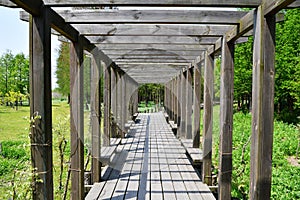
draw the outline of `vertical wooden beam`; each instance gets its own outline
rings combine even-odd
[[[83,58],[83,50],[80,39],[77,43],[71,43],[70,54],[70,80],[71,86],[70,90],[71,96],[70,106],[71,124],[71,166],[72,174],[71,199],[84,199],[84,139],[83,106]]]
[[[220,146],[219,153],[220,157],[219,168],[219,199],[231,199],[231,185],[232,163],[232,139],[233,117],[233,86],[234,64],[234,43],[232,42],[228,43],[225,38],[223,38],[222,51],[221,75],[220,84],[220,131]]]
[[[51,30],[48,13],[44,11],[40,17],[31,17],[30,20],[30,96],[30,116],[34,121],[31,127],[31,154],[32,166],[37,174],[37,178],[41,180],[34,179],[33,199],[53,199],[53,171],[52,148],[52,126],[51,77]]]
[[[212,144],[213,122],[213,110],[214,82],[214,60],[213,56],[208,54],[208,52],[207,51],[205,55],[204,78],[204,101],[203,130],[203,140],[202,144],[203,148],[203,161],[202,178],[203,182],[209,185],[212,185],[211,171],[212,159]]]
[[[177,93],[177,126],[179,127],[181,126],[180,121],[181,123],[181,75],[178,75],[177,78],[177,89],[176,87]],[[178,128],[177,136],[180,136],[180,128]]]
[[[186,138],[188,139],[192,139],[192,103],[193,105],[192,100],[193,91],[192,86],[192,72],[189,65],[188,67],[187,65],[186,78]]]
[[[174,98],[174,78],[172,78],[172,80],[170,82],[170,90],[171,104],[171,118],[174,122],[175,113]]]
[[[97,52],[93,52],[92,57],[91,81],[91,117],[92,139],[92,163],[91,167],[92,175],[92,183],[99,182],[101,181],[101,164],[100,160],[101,142],[101,104],[100,100],[101,88],[101,83],[100,79],[101,75],[101,61],[99,56],[97,56]]]
[[[112,124],[114,124],[116,123],[117,113],[117,93],[116,95],[117,89],[117,85],[116,80],[117,82],[116,74],[116,70],[115,68],[111,68],[111,111],[113,116],[113,120]],[[116,137],[117,135],[117,131],[115,126],[112,126],[111,129],[111,137]]]
[[[104,70],[104,126],[103,145],[105,146],[109,146],[110,142],[110,124],[111,118],[110,120],[111,110],[111,86],[110,88],[111,80],[111,66],[109,66],[105,65]]]
[[[199,148],[200,146],[200,115],[201,97],[201,67],[199,62],[198,66],[194,66],[194,99],[193,97],[194,103],[193,102],[194,108],[194,118],[193,135],[193,147],[195,148]]]
[[[250,192],[250,199],[257,200],[270,199],[272,170],[272,156],[273,134],[274,97],[275,57],[275,15],[264,17],[263,12],[263,7],[261,6],[255,11],[254,34],[255,34],[254,41],[253,64],[253,76],[252,99],[252,132],[251,155]]]
[[[181,126],[180,130],[180,134],[181,138],[186,138],[186,77],[185,73],[187,72],[181,72],[181,121],[180,126]]]
[[[178,123],[177,119],[178,121],[178,105],[177,100],[178,102],[177,93],[178,81],[178,77],[175,77],[174,80],[173,92],[174,98],[174,120],[176,125]]]
[[[126,114],[126,105],[125,101],[126,97],[126,84],[125,75],[123,72],[121,75],[121,96],[122,94],[121,99],[122,97],[121,106],[121,125],[123,134],[122,134],[123,136],[121,137],[125,137],[125,126],[126,120],[125,122]]]
[[[117,81],[117,120],[118,130],[118,134],[119,136],[123,136],[122,121],[121,119],[122,117],[122,87],[121,75],[120,71],[117,71],[117,77],[116,75]]]

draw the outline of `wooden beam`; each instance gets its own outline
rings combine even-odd
[[[288,4],[288,8],[299,8],[300,6],[300,0],[297,0],[295,1],[289,5]]]
[[[137,49],[135,50],[103,50],[104,53],[110,57],[115,56],[197,56],[203,51],[195,50],[197,51],[193,51],[185,50],[187,51],[181,50],[167,50],[149,49]]]
[[[153,44],[147,43],[149,44],[100,44],[96,45],[99,49],[104,50],[136,50],[153,49],[164,50],[169,51],[173,50],[177,51],[182,50],[187,50],[193,51],[191,50],[200,51],[207,50],[205,49],[211,46],[209,45],[192,45],[172,44]]]
[[[51,36],[50,25],[47,11],[42,16],[36,17],[32,17],[30,21],[30,100],[30,116],[32,121],[31,128],[31,157],[32,167],[34,173],[33,186],[33,195],[32,199],[54,199],[53,190],[53,169],[52,146],[52,112],[51,79]]]
[[[18,6],[9,0],[0,0],[0,6],[2,6],[12,8],[18,8]]]
[[[109,146],[110,144],[110,128],[111,122],[110,118],[111,112],[111,69],[110,65],[105,65],[104,68],[104,99],[103,97],[104,103],[104,126],[103,145],[105,146]]]
[[[71,97],[70,106],[70,113],[71,119],[70,123],[71,129],[71,182],[71,198],[77,200],[84,198],[84,128],[83,117],[84,119],[83,110],[83,62],[83,47],[80,40],[75,43],[71,43],[70,52],[70,93]]]
[[[163,60],[153,59],[130,59],[126,60],[124,59],[122,60],[117,60],[113,61],[118,65],[119,64],[127,64],[131,63],[135,64],[142,63],[149,63],[153,64],[153,63],[157,64],[161,63],[159,64],[167,64],[171,63],[169,64],[177,63],[182,65],[186,65],[192,62],[194,60],[181,60],[177,59],[179,60],[171,59],[164,60],[162,59]]]
[[[82,35],[89,36],[221,36],[227,31],[234,27],[227,25],[197,25],[193,24],[187,25],[158,24],[98,24],[97,25],[91,24],[87,25],[85,24],[74,24],[74,26]]]
[[[254,31],[255,33],[253,59],[253,75],[252,98],[252,130],[251,143],[250,192],[250,198],[255,200],[270,199],[271,192],[272,160],[273,128],[274,110],[274,93],[275,63],[275,17],[269,14],[265,19],[261,5],[256,11],[255,26]]]
[[[212,150],[213,116],[213,108],[214,86],[214,57],[208,52],[207,51],[205,55],[204,76],[204,104],[203,127],[203,140],[202,144],[203,150],[203,157],[202,174],[202,178],[203,182],[209,185],[212,185],[211,169],[212,161]]]
[[[266,16],[269,15],[274,15],[282,9],[286,8],[289,5],[294,2],[296,1],[294,0],[263,0],[262,3],[264,11],[264,15]]]
[[[17,5],[16,6],[21,8],[28,12],[29,13],[35,16],[41,15],[44,10],[47,10],[43,8],[42,9],[43,5],[44,5],[42,0],[9,0],[13,3]]]
[[[201,37],[179,36],[102,36],[87,36],[87,38],[91,43],[96,44],[112,44],[110,43],[117,44],[180,44],[185,45],[189,44],[196,45],[208,45],[213,44],[217,41],[219,37]]]
[[[171,7],[177,6],[181,7],[186,6],[191,7],[195,6],[200,7],[235,7],[233,8],[240,7],[242,8],[247,7],[255,7],[261,4],[261,0],[246,0],[248,1],[240,0],[221,1],[219,0],[192,0],[188,1],[182,0],[155,0],[151,1],[143,0],[116,0],[112,1],[106,0],[87,0],[83,1],[79,0],[59,0],[61,1],[53,0],[44,0],[45,4],[49,6],[57,6],[61,7],[65,6],[69,7],[78,6],[82,7],[83,6],[120,6],[139,6],[137,7],[144,6],[173,6]]]
[[[92,9],[94,10],[73,10],[57,11],[64,18],[67,23],[74,24],[122,24],[126,23],[151,24],[215,24],[234,25],[239,23],[239,19],[244,16],[248,12],[240,11],[216,11],[194,10],[130,10],[102,9],[98,10]]]
[[[221,77],[220,82],[220,135],[219,160],[219,199],[231,199],[231,185],[232,163],[232,138],[233,116],[233,87],[234,79],[233,81],[234,65],[234,43],[228,43],[224,37],[223,41],[222,50]]]
[[[186,138],[188,139],[192,139],[192,107],[193,103],[192,100],[193,96],[192,81],[192,72],[191,65],[189,65],[188,67],[187,65],[186,78],[186,108],[185,106],[186,112]]]
[[[91,117],[92,139],[92,163],[91,167],[92,175],[92,183],[100,182],[101,180],[101,169],[102,163],[100,162],[101,142],[101,104],[100,100],[101,90],[101,82],[100,80],[102,72],[100,59],[98,58],[97,54],[92,54],[92,58],[91,79]]]
[[[194,66],[194,86],[193,95],[194,93],[193,103],[194,107],[193,108],[194,117],[193,128],[193,148],[200,148],[200,121],[201,115],[200,117],[201,98],[201,66],[199,63],[199,66],[197,65]]]
[[[110,56],[111,59],[115,61],[132,60],[169,60],[173,59],[174,61],[177,60],[182,60],[187,61],[185,60],[192,61],[194,60],[196,56],[173,56],[159,55],[155,56],[151,55],[147,56],[148,55],[142,56],[126,56],[123,55],[119,56]]]
[[[187,84],[186,77],[186,72],[185,74],[182,70],[180,74],[181,78],[181,99],[181,112],[180,133],[180,138],[186,138],[186,82]]]

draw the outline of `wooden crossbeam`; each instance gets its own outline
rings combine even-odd
[[[196,50],[189,50],[185,51],[179,50],[174,50],[170,51],[166,50],[148,49],[144,49],[140,50],[138,49],[136,50],[103,50],[104,53],[109,56],[143,56],[147,55],[154,56],[160,56],[164,55],[166,56],[170,55],[185,56],[196,56],[200,55],[202,51]]]
[[[69,7],[74,6],[181,6],[179,7],[186,6],[219,7],[255,7],[261,4],[261,0],[232,0],[228,1],[212,0],[188,0],[190,1],[182,0],[153,0],[149,1],[145,0],[116,0],[112,1],[108,0],[84,0],[86,1],[78,0],[44,0],[45,4],[49,6],[57,6],[61,7],[65,6]]]
[[[130,43],[132,44],[96,44],[97,47],[102,50],[140,50],[152,48],[150,49],[156,49],[170,51],[185,51],[183,50],[192,51],[201,51],[205,50],[212,45],[192,45],[172,44],[134,44]]]
[[[75,24],[74,26],[82,35],[91,36],[151,36],[220,36],[224,34],[224,33],[232,28],[232,25],[197,25],[193,24],[185,25],[176,25],[168,24],[170,25],[162,24],[103,24],[96,24],[98,25],[92,24],[87,25],[85,24]]]
[[[220,37],[200,37],[178,36],[87,36],[87,38],[91,43],[96,44],[108,43],[109,45],[110,43],[117,44],[188,44],[203,45],[207,45],[214,44],[217,40]]]
[[[76,24],[122,24],[126,23],[159,24],[222,24],[226,25],[231,24],[238,24],[240,18],[244,16],[248,12],[240,11],[221,11],[187,10],[116,10],[112,9],[108,10],[96,10],[71,10],[59,11],[58,13],[63,16],[67,23]]]

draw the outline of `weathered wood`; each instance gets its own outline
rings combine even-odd
[[[117,96],[116,91],[117,93],[116,73],[116,69],[112,68],[111,71],[111,112],[112,116],[111,127],[111,137],[117,137],[117,131],[116,126],[112,125],[116,123],[117,109]]]
[[[222,55],[221,71],[220,88],[220,129],[220,142],[219,153],[220,157],[219,166],[219,199],[231,199],[231,185],[232,163],[232,140],[233,118],[233,87],[234,79],[233,81],[234,67],[234,43],[228,42],[223,38]]]
[[[182,107],[181,102],[181,76],[179,73],[177,76],[177,88],[176,86],[177,94],[177,121],[176,121],[178,128],[177,133],[177,137],[179,137],[180,133],[179,134],[181,123],[180,125],[181,121],[181,105]]]
[[[37,17],[32,17],[30,20],[30,29],[29,27],[30,35],[30,92],[31,96],[30,101],[30,116],[33,121],[31,127],[31,161],[34,172],[37,177],[34,178],[33,199],[53,199],[53,171],[52,148],[52,113],[51,80],[51,38],[50,25],[48,19],[48,14],[46,11],[43,16]]]
[[[264,11],[263,11],[265,16],[270,15],[274,15],[282,9],[285,8],[292,3],[296,1],[294,0],[266,0],[262,0],[262,4]]]
[[[92,174],[92,181],[93,183],[100,182],[101,180],[101,164],[100,160],[101,142],[101,104],[100,100],[101,90],[101,83],[100,78],[102,73],[101,72],[101,63],[99,57],[97,56],[97,52],[93,52],[92,57],[91,79],[91,117],[92,139],[92,164],[91,168]]]
[[[196,58],[196,56],[190,56],[172,55],[113,55],[109,57],[113,60],[120,61],[125,60],[136,59],[152,59],[163,60],[167,59],[182,60],[192,60]]]
[[[64,17],[66,22],[72,24],[117,24],[129,23],[150,24],[219,24],[230,25],[239,24],[239,19],[244,16],[248,12],[240,11],[222,11],[190,10],[130,10],[104,9],[96,10],[72,10],[58,11],[59,14]]]
[[[213,56],[208,54],[208,51],[205,56],[204,75],[204,104],[203,127],[203,140],[202,144],[203,150],[203,161],[202,178],[203,182],[209,185],[212,185],[211,171],[212,159],[212,144],[213,122],[213,112],[214,82],[214,60]]]
[[[110,135],[111,131],[110,127],[111,123],[111,84],[111,66],[109,65],[110,66],[105,65],[104,68],[104,99],[103,97],[104,103],[104,133],[102,138],[103,140],[103,146],[109,146],[110,140]]]
[[[71,129],[71,182],[71,199],[84,199],[84,128],[83,117],[84,119],[83,110],[83,73],[83,48],[80,41],[76,43],[71,43],[70,50],[70,91],[71,99],[70,103]]]
[[[9,0],[13,3],[17,5],[15,6],[22,8],[26,11],[30,13],[34,16],[36,16],[43,15],[43,11],[45,11],[45,9],[42,9],[43,3],[43,1],[41,0]]]
[[[187,67],[186,74],[186,103],[185,107],[186,111],[186,139],[192,139],[192,109],[193,101],[192,103],[193,91],[193,86],[192,79],[193,81],[192,69],[189,68],[192,66],[188,65]]]
[[[173,44],[192,45],[210,45],[215,43],[219,37],[209,37],[177,36],[86,36],[89,41],[94,44],[111,44],[109,43],[118,44],[169,44]]]
[[[195,45],[189,44],[191,45],[177,44],[150,44],[152,43],[144,44],[111,44],[106,43],[102,44],[98,44],[97,46],[102,50],[136,50],[153,49],[171,51],[173,50],[178,51],[182,50],[193,51],[203,51],[207,49],[211,45]]]
[[[180,127],[181,125],[180,132],[180,138],[186,138],[186,85],[187,81],[186,80],[186,76],[184,72],[182,70],[180,75],[181,77],[181,118]]]
[[[264,18],[261,5],[256,11],[255,28],[254,27],[255,37],[254,42],[253,65],[252,111],[252,136],[251,149],[250,196],[251,199],[270,199],[272,170],[272,152],[273,138],[274,100],[275,54],[275,17],[269,14],[268,17]]]
[[[53,0],[44,0],[45,4],[51,6],[60,6],[58,7],[65,6],[69,7],[72,6],[127,6],[178,6],[182,7],[183,6],[218,7],[222,6],[223,7],[235,7],[233,8],[240,7],[255,7],[261,4],[261,0],[246,0],[248,1],[238,0],[223,1],[217,0],[204,0],[206,1],[200,0],[194,0],[190,1],[180,0],[181,1],[175,0],[166,0],[162,1],[158,0],[153,1],[139,0],[131,1],[133,0],[122,1],[124,0],[118,0],[112,1],[104,0],[98,1],[100,0],[88,0],[84,1],[76,0],[69,1],[71,0],[59,0],[61,1]]]
[[[193,68],[194,70],[194,86],[193,95],[194,93],[193,104],[194,121],[193,132],[193,147],[195,148],[199,148],[200,146],[200,117],[201,119],[200,113],[201,95],[201,65],[199,64],[198,66],[198,64]]]
[[[0,6],[2,6],[12,8],[18,8],[18,6],[12,2],[8,0],[0,0]]]
[[[130,24],[99,24],[95,25],[91,24],[88,25],[84,24],[75,24],[73,25],[82,35],[91,36],[156,36],[200,36],[221,36],[233,26],[229,26],[231,25],[226,26],[212,25],[193,25],[195,24],[187,25],[178,25],[158,24],[154,25],[150,24],[142,24],[138,25]]]

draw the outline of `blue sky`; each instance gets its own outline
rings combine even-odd
[[[28,56],[29,54],[29,24],[20,20],[19,17],[19,13],[20,9],[14,9],[2,7],[0,5],[0,55],[3,55],[8,49],[14,54],[23,53]],[[52,50],[52,88],[54,89],[56,86],[56,78],[54,74],[56,67],[57,50],[59,45],[59,43],[56,36],[52,36],[52,42],[51,46]]]

